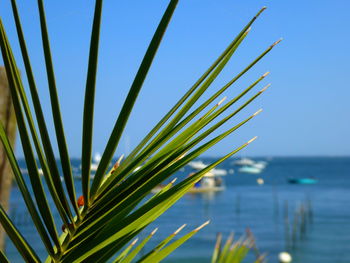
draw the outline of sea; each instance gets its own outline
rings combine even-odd
[[[221,232],[225,240],[232,232],[237,240],[246,233],[247,228],[253,233],[259,253],[266,255],[267,262],[275,263],[279,262],[278,257],[279,253],[286,251],[292,256],[292,262],[299,263],[350,263],[350,157],[255,157],[254,161],[264,161],[268,163],[265,169],[259,174],[239,173],[239,167],[234,164],[235,159],[227,160],[217,167],[229,172],[223,179],[226,187],[223,191],[215,193],[207,193],[187,194],[139,235],[141,239],[147,236],[156,226],[158,231],[141,253],[146,253],[183,224],[188,224],[179,234],[180,236],[192,230],[209,219],[210,223],[163,261],[170,263],[187,263],[211,262],[211,257],[215,244],[217,234]],[[44,259],[45,251],[35,230],[22,200],[18,189],[15,185],[12,190],[10,202],[10,214],[11,218],[26,239]],[[23,262],[10,240],[7,240],[6,253],[11,262]],[[318,183],[307,185],[288,183],[290,178],[298,179],[303,178],[314,178]],[[193,171],[191,167],[187,166],[172,177],[177,177],[180,181]],[[251,251],[245,262],[254,262],[256,254]],[[217,158],[199,158],[205,163],[212,163]],[[76,171],[80,165],[80,160],[74,159],[72,164]],[[80,194],[80,182],[77,178],[76,183],[78,195]],[[258,179],[263,179],[264,184],[257,184]],[[21,160],[20,165],[25,169],[25,163]]]

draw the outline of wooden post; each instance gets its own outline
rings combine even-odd
[[[13,109],[11,96],[6,75],[5,67],[0,67],[0,121],[4,127],[7,135],[13,147],[14,146],[16,134],[16,121],[14,111]],[[11,189],[13,174],[10,166],[5,152],[1,143],[0,144],[0,203],[7,212],[9,205],[9,200]],[[5,236],[5,232],[0,224],[0,249],[3,250],[4,248]]]

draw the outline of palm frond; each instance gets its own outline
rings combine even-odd
[[[242,236],[238,241],[234,241],[234,235],[232,232],[227,239],[224,245],[222,247],[222,233],[218,234],[211,261],[211,263],[233,263],[231,262],[239,263],[244,261],[250,251],[255,247],[256,247],[254,237],[249,231],[246,236]],[[264,262],[265,255],[256,254],[256,258],[255,263],[260,263]]]
[[[3,227],[6,229],[7,233],[20,254],[26,259],[31,262],[40,262],[39,258],[31,247],[11,221],[9,217],[7,215],[2,206],[0,204],[0,221]],[[6,258],[3,254],[2,252],[0,257]],[[7,258],[6,260],[8,262]],[[5,261],[0,261],[3,262]]]
[[[88,203],[90,198],[90,168],[92,153],[93,120],[94,112],[93,114],[94,106],[95,86],[97,71],[98,50],[99,42],[99,37],[101,20],[102,10],[102,6],[103,0],[98,0],[100,1],[96,1],[94,18],[92,31],[90,45],[90,51],[88,69],[86,85],[85,95],[84,110],[83,121],[82,144],[82,155],[81,160],[82,166],[81,171],[82,175],[82,186],[83,196],[86,201],[85,207],[88,207]]]
[[[43,156],[40,152],[40,148],[36,146],[39,153],[40,160],[46,180],[59,212],[63,221],[67,224],[69,223],[67,217],[73,222],[73,219],[61,181],[50,138],[48,132],[44,116],[36,86],[35,80],[33,74],[24,36],[15,0],[11,0],[13,14],[15,21],[18,38],[20,45],[25,68],[31,94],[32,100],[41,137],[43,147],[45,152],[47,165]],[[27,120],[31,119],[30,109],[28,106],[28,102],[25,101]],[[27,101],[25,92],[21,92],[23,99]],[[35,130],[33,127],[32,121],[30,121],[31,125],[32,135]],[[34,135],[32,140],[36,141],[36,145],[40,145]],[[52,178],[52,184],[50,179],[48,177]],[[57,194],[54,193],[55,190]]]
[[[161,20],[148,48],[130,89],[126,99],[118,117],[104,152],[91,187],[91,194],[94,195],[102,180],[107,170],[109,164],[113,156],[118,144],[125,126],[127,122],[132,109],[139,93],[142,87],[144,81],[150,68],[159,46],[168,25],[177,5],[178,0],[171,0]]]
[[[80,215],[76,201],[76,196],[72,172],[68,149],[65,137],[58,96],[56,84],[53,64],[52,59],[49,39],[44,8],[43,0],[38,0],[38,6],[42,39],[48,83],[51,102],[52,112],[54,123],[56,135],[57,143],[59,149],[60,157],[64,179],[66,186],[69,198],[74,209],[79,218]]]
[[[9,83],[15,113],[20,136],[22,143],[23,150],[30,179],[34,194],[39,210],[49,234],[55,244],[59,248],[60,246],[58,236],[54,221],[41,180],[38,169],[27,128],[25,122],[24,115],[21,107],[19,95],[19,74],[12,57],[11,54],[6,36],[1,21],[0,26],[0,43]],[[49,253],[53,254],[53,250],[51,246],[51,242],[47,240],[45,243]]]
[[[129,155],[125,162],[126,163],[134,157],[149,141],[169,119],[187,99],[199,86],[209,75],[227,55],[234,45],[236,45],[239,40],[243,36],[258,17],[267,7],[263,7],[253,18],[241,31],[224,51],[213,63],[207,70],[196,82],[181,98],[163,118],[157,124],[145,137],[140,143]]]
[[[170,0],[150,43],[116,121],[94,178],[90,184],[90,169],[93,135],[94,98],[95,94],[98,59],[99,38],[102,16],[102,0],[96,0],[92,26],[84,105],[82,145],[82,188],[83,196],[77,200],[69,154],[61,114],[43,2],[38,0],[38,5],[41,34],[55,132],[66,190],[63,187],[39,97],[16,2],[11,0],[13,14],[32,101],[28,99],[11,47],[0,19],[0,46],[12,97],[25,159],[29,174],[30,184],[25,181],[4,129],[0,123],[0,139],[3,145],[23,199],[48,255],[46,262],[106,262],[114,257],[114,262],[127,263],[137,260],[141,262],[159,262],[199,231],[202,226],[177,239],[173,239],[184,226],[166,238],[142,257],[137,256],[155,233],[154,231],[138,244],[134,240],[141,232],[181,198],[209,171],[251,143],[256,137],[238,147],[195,174],[185,179],[170,182],[158,193],[147,199],[152,190],[169,178],[177,171],[231,134],[256,116],[261,110],[233,124],[229,128],[210,139],[209,136],[230,120],[265,91],[269,84],[242,102],[244,96],[261,84],[269,72],[258,78],[235,97],[224,102],[225,98],[213,104],[219,97],[268,53],[279,41],[270,46],[240,72],[223,86],[215,91],[200,106],[195,106],[204,93],[208,91],[246,38],[253,23],[266,7],[261,9],[244,27],[213,63],[181,98],[150,131],[122,162],[122,156],[113,168],[106,172],[116,150],[130,115],[179,0]],[[16,228],[4,210],[0,206],[0,222],[26,262],[41,262],[37,254]],[[245,240],[235,243],[230,239],[222,249],[218,242],[211,262],[228,262],[227,260],[240,260],[244,258],[252,243],[248,236]],[[44,191],[43,183],[38,171],[39,163],[43,170],[48,192]],[[54,211],[58,211],[60,217],[57,223],[53,218]],[[63,222],[63,232],[59,235],[57,224]],[[1,252],[0,261],[8,262],[6,256]],[[52,198],[54,205],[50,207],[47,201]],[[32,188],[35,200],[33,200],[28,186]],[[34,109],[32,114],[31,103]]]

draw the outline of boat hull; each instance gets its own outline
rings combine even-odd
[[[244,166],[238,170],[241,173],[257,174],[261,173],[262,170],[258,168],[254,167],[246,166]]]
[[[292,178],[288,179],[288,181],[290,184],[315,184],[319,181],[317,179],[309,178],[305,178],[299,179]]]

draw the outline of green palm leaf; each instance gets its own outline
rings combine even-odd
[[[49,90],[53,117],[56,134],[57,143],[59,150],[61,163],[66,186],[68,193],[69,198],[74,209],[78,216],[80,216],[76,201],[76,197],[74,184],[68,149],[66,142],[60,108],[57,91],[54,71],[50,47],[49,39],[46,22],[44,7],[42,0],[38,0],[38,5],[42,38],[42,41],[45,59]]]
[[[152,63],[157,51],[163,36],[169,23],[173,13],[177,5],[178,0],[171,0],[155,33],[147,50],[143,60],[132,84],[126,99],[116,122],[104,152],[99,166],[96,173],[93,183],[91,187],[91,191],[92,195],[94,195],[101,182],[116,149],[121,136],[134,104]]]
[[[243,262],[247,255],[252,249],[254,247],[256,247],[255,243],[254,238],[249,230],[247,235],[242,237],[238,240],[234,242],[234,235],[232,232],[227,239],[223,247],[221,243],[222,239],[222,235],[218,233],[216,244],[213,253],[211,263],[239,263]],[[264,261],[265,255],[260,255],[260,253],[256,253],[256,259],[254,262],[258,263]]]
[[[191,177],[181,180],[176,185],[174,180],[168,184],[158,193],[147,199],[152,190],[180,169],[231,134],[258,114],[261,110],[231,125],[229,129],[204,142],[214,132],[262,94],[269,85],[236,106],[239,101],[259,84],[269,73],[264,74],[233,98],[224,103],[224,99],[218,103],[212,104],[216,99],[266,55],[279,41],[270,46],[225,85],[217,90],[198,106],[194,107],[202,95],[207,92],[245,39],[253,23],[265,8],[261,9],[238,34],[223,52],[195,83],[144,138],[123,162],[121,157],[111,171],[107,173],[108,166],[118,146],[121,137],[139,93],[179,0],[170,1],[150,43],[111,133],[95,176],[90,185],[90,169],[93,135],[93,120],[98,58],[99,38],[102,16],[102,0],[96,0],[92,26],[84,105],[82,145],[82,178],[83,204],[77,204],[76,193],[62,119],[47,28],[43,0],[38,0],[39,17],[51,105],[56,137],[65,185],[67,192],[63,187],[40,101],[15,0],[11,0],[13,14],[32,101],[30,102],[24,88],[19,71],[2,23],[0,19],[0,47],[8,78],[24,154],[29,174],[30,183],[26,183],[2,125],[0,123],[0,139],[7,155],[25,204],[48,255],[46,262],[106,262],[114,257],[114,262],[127,263],[137,260],[141,262],[159,262],[198,232],[198,228],[175,240],[174,238],[184,226],[166,238],[141,258],[137,256],[154,234],[154,231],[138,244],[131,241],[182,197],[209,171],[248,145],[254,138],[219,159]],[[0,222],[25,261],[32,262],[41,262],[36,253],[12,223],[5,211],[0,206]],[[229,240],[223,248],[218,243],[211,262],[240,262],[253,244],[253,240],[249,237],[236,243]],[[54,211],[58,211],[65,230],[59,237],[58,226],[53,217]],[[42,180],[39,174],[36,155],[43,170],[48,192],[44,191]],[[2,251],[0,257],[1,262],[9,262]],[[29,185],[33,190],[35,202],[30,194]],[[48,203],[50,197],[55,205],[51,208]],[[262,260],[262,255],[256,261]]]
[[[189,233],[180,238],[164,248],[160,250],[159,250],[140,261],[138,262],[147,263],[153,263],[159,262],[169,255],[171,253],[185,242],[194,235],[201,229],[206,226],[209,222],[210,221],[205,222],[205,223]]]
[[[6,214],[6,212],[4,211],[2,206],[0,204],[0,221],[2,225],[7,231],[7,233],[20,253],[27,262],[40,262],[40,260],[31,247],[16,228]],[[1,252],[0,260],[2,258],[1,262],[8,262],[8,260],[4,261],[2,260],[6,258]]]
[[[11,52],[9,49],[8,43],[1,20],[0,23],[0,43],[6,70],[9,82],[10,89],[19,131],[20,138],[21,138],[24,155],[25,155],[26,163],[34,194],[40,213],[51,237],[57,247],[60,247],[58,236],[52,214],[43,187],[34,155],[24,118],[23,112],[20,103],[19,93],[17,93],[20,88],[18,84],[19,80],[18,71],[11,56]],[[50,242],[45,242],[49,253],[53,253],[53,250],[50,245]]]
[[[40,102],[36,86],[26,45],[17,8],[16,2],[15,0],[11,0],[12,7],[16,25],[17,33],[20,45],[29,85],[39,129],[43,143],[43,147],[47,158],[47,165],[42,153],[40,153],[40,149],[37,137],[33,131],[35,131],[33,123],[30,119],[31,119],[30,109],[27,101],[25,92],[21,89],[22,102],[25,106],[27,117],[27,119],[30,123],[34,141],[36,142],[36,147],[45,176],[48,185],[59,212],[64,222],[68,224],[67,215],[72,222],[73,219],[61,182],[59,173],[53,151],[46,124]],[[58,194],[54,194],[56,190]],[[52,179],[51,181],[48,177]]]
[[[90,186],[90,168],[92,152],[93,117],[95,86],[97,71],[98,50],[99,42],[99,37],[101,20],[102,10],[102,0],[96,1],[95,12],[92,31],[91,37],[89,61],[86,85],[85,96],[84,109],[83,122],[82,145],[82,156],[81,160],[82,164],[82,187],[84,199],[86,202],[85,207],[88,207]]]
[[[158,229],[157,227],[156,229],[151,232],[142,242],[129,253],[126,257],[121,260],[121,263],[128,263],[132,262],[132,261],[138,254],[148,242],[154,235]]]
[[[226,56],[233,47],[237,43],[250,27],[258,17],[267,7],[263,7],[253,18],[241,31],[224,51],[200,78],[196,82],[183,96],[172,108],[159,122],[145,137],[135,149],[133,150],[125,161],[125,164],[134,157],[138,152],[140,150],[146,145],[153,136],[165,123],[176,111],[186,100],[199,86],[209,75]]]

